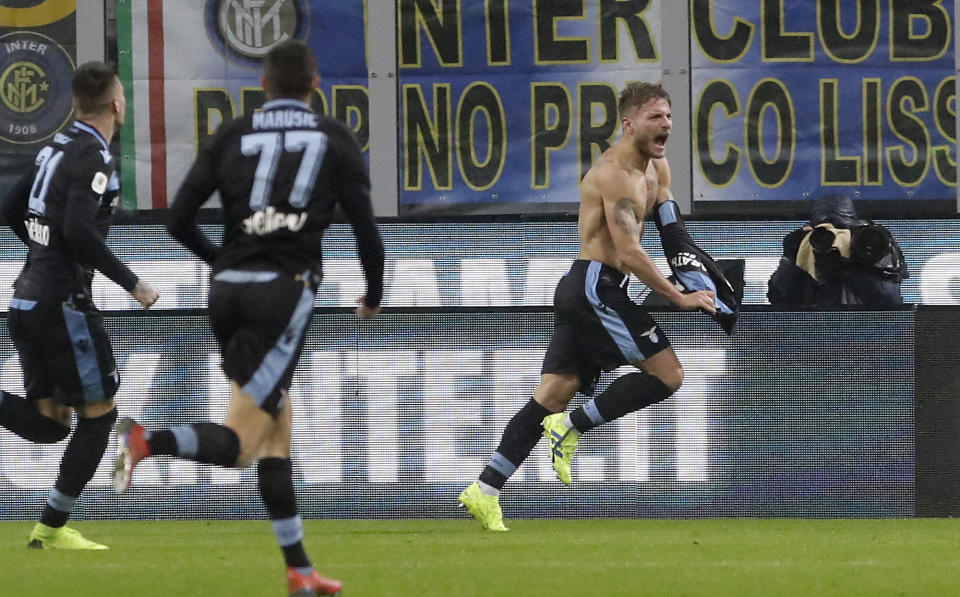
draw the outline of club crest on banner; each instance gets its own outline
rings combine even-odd
[[[37,33],[25,31],[16,31],[0,37],[0,124],[0,139],[13,144],[28,144],[44,140],[60,130],[70,117],[72,110],[70,82],[74,68],[74,64],[68,53],[52,39]]]
[[[207,0],[205,17],[208,34],[218,51],[228,59],[253,68],[259,68],[259,63],[272,48],[289,39],[302,39],[307,29],[308,13],[306,3],[301,0]]]

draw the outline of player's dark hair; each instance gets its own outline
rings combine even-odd
[[[634,108],[642,106],[651,99],[663,99],[667,101],[668,105],[672,104],[668,93],[659,83],[637,82],[631,82],[621,92],[619,96],[618,107],[618,113],[621,118],[625,117],[628,112]]]
[[[312,51],[304,42],[297,40],[289,40],[283,42],[270,50],[265,57],[263,63],[263,74],[267,82],[268,90],[274,97],[289,98],[302,98],[310,94],[314,88],[314,78],[317,72],[317,63]]]
[[[99,61],[91,61],[78,66],[72,78],[71,86],[75,107],[78,113],[85,114],[94,114],[103,112],[107,110],[113,97],[113,87],[116,81],[116,72],[112,66]]]

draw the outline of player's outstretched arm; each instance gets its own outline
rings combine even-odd
[[[629,175],[622,170],[611,165],[602,171],[598,185],[603,203],[607,226],[621,262],[632,273],[652,290],[663,295],[680,308],[686,310],[702,309],[714,314],[713,293],[706,291],[699,291],[687,294],[681,293],[664,277],[643,248],[640,242],[644,212],[646,188],[642,185],[636,185]]]
[[[701,309],[712,314],[716,312],[715,299],[715,293],[703,290],[690,293],[681,293],[679,299],[673,301],[678,307],[684,310],[690,310]],[[655,201],[655,210],[665,202],[674,200],[670,187],[671,179],[671,172],[666,158],[652,160],[658,179],[658,192]]]
[[[91,192],[88,185],[79,185],[72,188],[67,200],[63,220],[63,238],[65,243],[76,256],[80,262],[99,271],[111,280],[132,294],[138,280],[137,276],[112,253],[97,228],[97,214],[99,207],[99,195]]]
[[[384,247],[373,213],[370,196],[370,185],[365,162],[358,143],[352,131],[343,126],[330,131],[341,150],[337,155],[338,161],[339,185],[338,201],[356,237],[358,254],[367,284],[366,294],[361,299],[362,303],[356,314],[362,318],[371,318],[378,312],[383,293]]]
[[[176,194],[173,203],[169,208],[167,219],[167,230],[174,238],[208,264],[213,264],[220,250],[202,231],[196,223],[195,218],[200,208],[216,190],[216,173],[214,165],[213,146],[221,137],[220,129],[212,140],[208,138],[201,147],[191,168]]]

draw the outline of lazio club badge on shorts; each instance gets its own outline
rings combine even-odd
[[[27,31],[16,31],[0,37],[0,139],[13,144],[30,144],[45,140],[61,129],[71,117],[72,105],[70,84],[74,68],[73,62],[68,53],[55,41],[44,35]]]
[[[306,0],[262,0],[254,3],[238,0],[207,0],[205,11],[205,21],[210,39],[221,54],[232,61],[254,69],[259,69],[261,61],[272,48],[288,39],[304,39],[308,24],[308,9]]]

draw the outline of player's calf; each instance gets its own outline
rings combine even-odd
[[[601,394],[570,413],[570,420],[575,428],[582,433],[602,424],[615,420],[623,416],[664,400],[675,392],[658,378],[645,372],[633,372],[615,379]]]

